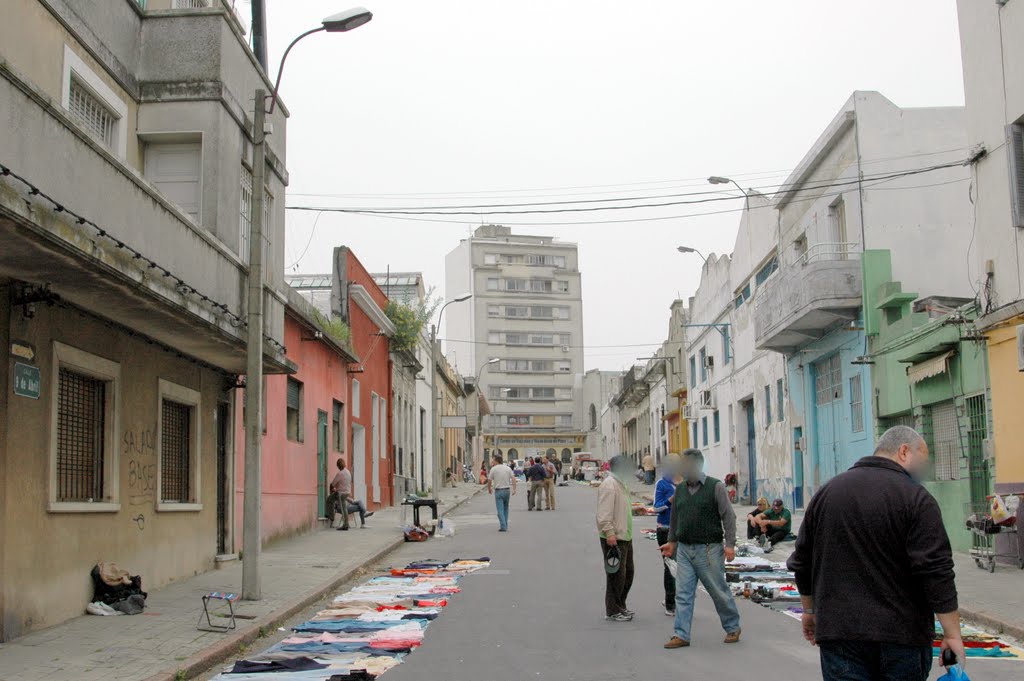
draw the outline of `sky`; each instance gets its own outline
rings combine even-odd
[[[363,0],[374,13],[373,22],[346,34],[317,34],[302,41],[289,55],[280,94],[291,115],[287,130],[288,206],[394,209],[655,196],[712,190],[704,178],[722,174],[754,188],[781,184],[854,90],[877,90],[902,107],[963,105],[963,91],[955,0],[859,0],[855,3],[816,0],[648,1],[556,0],[454,0],[443,4],[418,0]],[[556,214],[433,216],[427,221],[345,213],[287,211],[287,273],[329,272],[333,246],[348,244],[371,271],[423,271],[427,285],[450,298],[463,292],[444,292],[444,256],[481,221],[508,224],[521,233],[550,235],[579,244],[583,292],[586,369],[624,369],[650,353],[667,337],[671,301],[692,296],[700,282],[701,258],[676,252],[680,244],[719,254],[732,252],[742,203],[738,198],[704,205]],[[272,73],[290,39],[349,6],[346,0],[267,0],[269,54]],[[246,16],[250,5],[238,0],[238,12]]]

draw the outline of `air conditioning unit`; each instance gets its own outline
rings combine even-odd
[[[705,369],[714,369],[714,360],[713,356],[705,356],[703,364]]]
[[[564,345],[560,347],[563,353],[567,353],[571,350],[570,349],[568,345]]]
[[[1019,325],[1016,327],[1017,339],[1018,365],[1018,371],[1024,372],[1024,325]]]
[[[683,406],[683,419],[690,421],[695,421],[697,417],[695,405],[688,404]]]
[[[713,391],[709,390],[704,390],[699,393],[700,401],[700,409],[716,409],[717,405]]]

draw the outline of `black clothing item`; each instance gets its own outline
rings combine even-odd
[[[527,479],[532,482],[546,480],[548,476],[545,466],[542,464],[535,464],[527,469],[526,474]]]
[[[850,642],[826,642],[819,646],[823,681],[874,681],[878,679],[905,681],[927,681],[933,662],[932,646],[910,646],[882,643]]]
[[[140,614],[144,611],[145,605],[145,597],[140,594],[134,594],[124,599],[111,604],[112,608],[128,615],[135,615]]]
[[[606,591],[605,600],[607,617],[626,612],[626,601],[633,582],[634,574],[633,545],[631,541],[619,540],[617,544],[620,556],[620,569],[614,573],[606,573]],[[609,548],[606,539],[600,539],[603,557],[607,554]]]
[[[261,662],[242,660],[237,661],[229,674],[241,674],[307,671],[325,669],[330,665],[319,663],[308,657],[301,657]]]
[[[101,578],[98,564],[90,571],[94,587],[94,594],[91,602],[99,601],[112,606],[135,595],[141,596],[143,606],[148,594],[141,589],[141,576],[130,576],[130,584],[126,585],[120,584],[113,586],[107,584]]]
[[[665,594],[665,606],[667,610],[675,610],[676,586],[676,582],[667,565],[663,565],[663,583]],[[657,527],[656,531],[657,545],[661,546],[667,543],[669,538],[669,527]]]
[[[925,488],[914,481],[897,462],[884,457],[869,456],[861,459],[853,467],[825,484],[808,503],[796,546],[787,564],[794,573],[800,594],[813,595],[817,614],[816,633],[817,642],[844,642],[857,641],[918,646],[930,646],[934,635],[934,613],[949,613],[958,609],[951,548],[937,502]]]
[[[336,674],[329,677],[328,681],[373,681],[376,677],[370,674],[365,670],[354,670],[343,674]]]
[[[773,546],[783,541],[785,541],[789,534],[785,529],[779,528],[772,528],[767,533],[767,538],[769,543]]]
[[[722,544],[724,537],[722,522],[715,493],[719,480],[707,476],[694,493],[689,493],[689,486],[680,485],[673,499],[671,528],[676,532],[675,540],[684,544]]]

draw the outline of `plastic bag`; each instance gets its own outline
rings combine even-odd
[[[947,672],[936,681],[971,681],[959,664],[956,664],[945,668]]]
[[[455,535],[455,525],[453,521],[445,519],[440,520],[439,528],[436,533],[438,537],[451,537]]]
[[[671,558],[664,557],[663,560],[665,565],[668,569],[674,580],[677,574],[677,564],[675,560]]]
[[[994,495],[990,502],[990,514],[993,520],[996,524],[1000,524],[1008,520],[1010,516],[1005,503],[1002,497],[998,495]]]

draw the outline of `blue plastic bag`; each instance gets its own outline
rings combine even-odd
[[[968,677],[958,663],[945,668],[947,672],[942,676],[936,681],[970,681]]]

